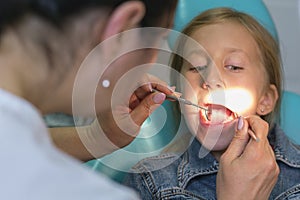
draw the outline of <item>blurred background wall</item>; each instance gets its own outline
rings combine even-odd
[[[280,43],[281,51],[283,62],[285,77],[285,89],[300,94],[300,0],[263,0],[269,10],[272,17],[274,21],[277,31]]]

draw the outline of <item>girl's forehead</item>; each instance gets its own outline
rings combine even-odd
[[[196,38],[201,36],[205,39],[206,38],[226,36],[234,36],[237,34],[242,34],[247,36],[251,38],[253,38],[249,31],[244,25],[239,22],[231,20],[225,20],[227,21],[223,21],[216,23],[211,23],[199,25],[195,25],[195,26],[188,35],[193,38],[196,39]],[[209,32],[209,34],[206,33]]]
[[[199,26],[199,28],[195,29],[190,33],[190,37],[197,42],[202,48],[210,53],[214,53],[216,49],[219,50],[224,49],[234,49],[242,51],[249,55],[251,57],[256,59],[261,57],[261,53],[257,42],[253,36],[246,27],[239,23],[234,21],[227,21],[223,22]],[[188,50],[189,47],[185,48]],[[214,52],[209,52],[210,50]]]

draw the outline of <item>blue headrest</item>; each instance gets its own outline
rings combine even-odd
[[[291,140],[300,145],[300,99],[300,95],[292,92],[286,91],[284,91],[283,96],[281,110],[281,119],[280,124],[282,128],[285,132],[291,139]]]
[[[209,9],[217,7],[229,7],[246,13],[251,15],[267,29],[273,36],[277,41],[278,39],[277,32],[271,16],[267,8],[262,0],[251,0],[247,1],[235,0],[179,0],[175,16],[174,26],[174,30],[181,32],[186,25],[195,17],[202,12]],[[171,34],[169,42],[171,47],[173,46],[176,36]]]

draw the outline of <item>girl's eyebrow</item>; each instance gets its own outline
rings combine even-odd
[[[235,53],[242,54],[248,58],[249,60],[250,57],[247,52],[241,49],[237,48],[228,47],[226,48],[225,49],[226,53]]]
[[[212,63],[212,59],[211,58],[206,51],[202,50],[197,48],[198,49],[192,49],[189,51],[187,52],[190,54],[184,54],[185,58],[189,58],[185,60],[189,61],[188,62],[192,63],[190,59],[191,59],[192,56],[197,56],[206,61],[206,65],[210,65]]]
[[[192,56],[200,56],[208,61],[211,60],[210,57],[206,51],[202,49],[196,48],[192,48],[190,49],[189,49],[185,51],[184,50],[183,56],[186,58],[190,58]]]

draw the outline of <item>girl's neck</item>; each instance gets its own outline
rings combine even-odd
[[[225,151],[225,150],[221,151],[212,151],[211,153],[215,158],[217,161],[220,161],[220,158]]]

